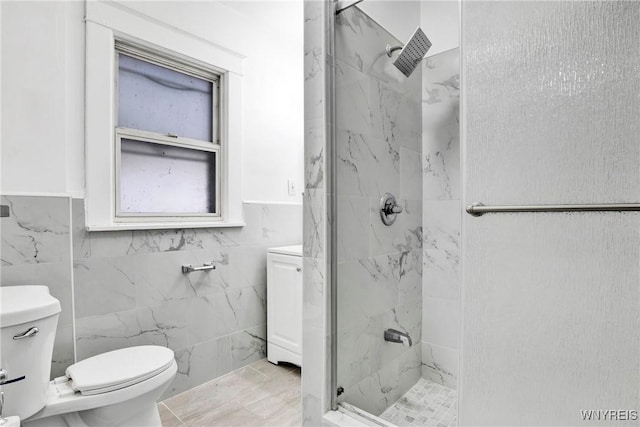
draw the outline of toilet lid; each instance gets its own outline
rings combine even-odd
[[[158,374],[170,367],[174,359],[174,354],[172,350],[164,347],[150,345],[125,348],[97,355],[81,361],[68,367],[65,374],[72,379],[72,388],[84,395],[92,395],[117,390],[141,382]]]

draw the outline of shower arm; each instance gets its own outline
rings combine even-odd
[[[396,51],[404,49],[403,48],[403,46],[399,46],[391,47],[391,45],[387,44],[386,47],[386,52],[389,57],[392,57],[392,53]]]
[[[365,0],[337,0],[336,3],[336,9],[335,14],[337,15],[349,8]]]

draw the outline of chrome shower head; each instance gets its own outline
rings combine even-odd
[[[399,55],[393,63],[406,77],[409,77],[422,60],[432,44],[420,27],[418,27],[407,44],[403,47],[392,47],[388,44],[386,48],[388,56],[391,57],[393,52],[402,49]]]

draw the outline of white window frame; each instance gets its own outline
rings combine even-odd
[[[116,159],[115,222],[149,222],[156,221],[161,218],[170,221],[179,221],[185,218],[205,220],[217,219],[221,216],[220,193],[222,177],[220,166],[221,145],[220,129],[222,109],[218,101],[221,97],[220,88],[221,76],[212,70],[204,69],[194,64],[189,64],[157,53],[122,40],[116,40],[115,65],[114,75],[116,79],[114,96],[117,97],[119,82],[119,55],[125,55],[135,59],[178,72],[184,75],[190,75],[209,82],[216,86],[216,92],[212,96],[212,102],[215,98],[216,108],[212,110],[211,122],[212,140],[208,141],[197,140],[177,135],[168,136],[159,133],[121,127],[115,127],[115,149]],[[138,141],[215,153],[215,212],[206,214],[200,213],[141,213],[123,212],[120,205],[121,201],[121,142],[123,138]],[[119,99],[116,99],[114,117],[118,117]]]
[[[242,135],[241,128],[242,70],[244,56],[172,27],[128,10],[109,2],[87,2],[86,33],[86,154],[86,189],[85,208],[86,228],[92,231],[179,228],[221,227],[243,226],[241,187],[241,149]],[[220,172],[216,194],[217,215],[201,215],[181,214],[169,217],[144,214],[140,216],[119,215],[119,146],[121,135],[133,131],[117,128],[116,88],[117,68],[116,40],[124,45],[128,44],[180,62],[214,72],[220,76],[219,103],[219,137],[221,146],[216,155],[216,167]],[[175,142],[137,130],[142,137],[156,138],[156,142],[170,145]]]
[[[114,220],[117,222],[129,222],[133,220],[143,222],[149,222],[156,221],[160,218],[167,220],[181,220],[188,217],[195,219],[211,220],[221,217],[220,194],[221,183],[222,179],[220,169],[220,157],[221,155],[220,144],[212,143],[206,143],[202,141],[181,137],[174,138],[140,130],[118,127],[115,131],[116,172],[115,175],[116,183],[115,194],[116,216]],[[122,139],[176,147],[206,152],[215,153],[215,168],[216,172],[215,193],[215,204],[216,208],[215,212],[206,214],[198,213],[184,213],[176,214],[123,212],[120,205],[122,196],[120,183],[121,173],[121,143]]]

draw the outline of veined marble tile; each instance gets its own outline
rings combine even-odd
[[[204,296],[199,298],[191,299],[186,317],[188,328],[188,346],[201,342],[206,341],[241,330],[261,325],[266,323],[266,286],[259,286],[237,289],[229,289],[224,292]]]
[[[421,200],[422,194],[422,166],[420,152],[401,147],[400,150],[400,192],[398,196],[402,199],[415,200]]]
[[[338,217],[337,224],[338,230],[337,234],[338,262],[348,261],[367,258],[370,252],[369,247],[370,211],[370,200],[368,197],[348,196],[338,196],[337,201],[337,213]]]
[[[345,388],[344,400],[374,415],[379,415],[396,401],[419,380],[421,366],[417,346],[412,350],[406,352],[386,365],[381,369],[350,388]]]
[[[89,232],[89,242],[84,244],[85,249],[80,254],[88,254],[92,257],[110,257],[141,254],[146,253],[169,252],[185,250],[193,250],[217,247],[229,247],[238,245],[237,239],[238,231],[217,231],[213,229],[175,229],[171,230],[147,230],[125,231]],[[88,244],[91,249],[86,249]]]
[[[398,343],[387,342],[383,340],[383,334],[377,333],[381,340],[381,363],[383,366],[387,364],[415,346],[420,346],[422,317],[420,300],[413,303],[405,305],[400,305],[389,311],[384,314],[382,320],[382,331],[389,329],[394,329],[408,334],[412,340],[412,347],[408,348]]]
[[[139,345],[146,345],[150,344],[167,346],[175,350],[184,348],[186,343],[186,323],[183,315],[186,310],[185,301],[171,301],[152,308],[137,309],[103,315],[76,319],[76,345],[78,360],[111,350]]]
[[[74,348],[73,343],[74,339],[73,332],[73,328],[72,323],[64,324],[59,321],[57,327],[53,350],[51,365],[51,379],[64,375],[67,367],[74,363]]]
[[[423,206],[424,228],[424,262],[423,279],[425,295],[435,297],[459,299],[460,290],[460,267],[461,249],[460,244],[462,208],[459,199],[449,201],[424,201]]]
[[[326,297],[325,286],[329,286],[325,282],[326,265],[322,260],[311,258],[303,258],[303,313],[303,329],[311,327],[322,329],[324,328],[328,329],[328,325],[325,324],[330,308],[330,303]]]
[[[449,98],[459,98],[460,94],[460,51],[458,47],[429,57],[423,63],[422,69],[423,77],[423,99],[430,104],[441,102]]]
[[[370,252],[372,256],[404,251],[410,251],[421,248],[423,244],[422,215],[422,202],[414,200],[397,200],[397,203],[403,206],[403,212],[398,215],[395,222],[391,226],[387,226],[381,221],[379,211],[379,202],[375,198],[371,202],[371,211]]]
[[[336,58],[367,74],[373,74],[380,78],[400,82],[405,77],[393,65],[385,50],[387,44],[395,45],[402,45],[399,41],[367,15],[357,8],[349,8],[337,15],[335,23],[335,32]]]
[[[390,192],[398,196],[400,191],[400,156],[399,147],[390,141],[348,131],[338,131],[336,135],[338,164],[336,165],[338,178],[338,195],[368,196],[379,197],[386,192]]]
[[[227,250],[228,256],[227,277],[226,281],[229,288],[242,288],[267,284],[267,248],[263,247],[257,247],[241,246],[243,247],[230,248]]]
[[[301,239],[302,227],[302,205],[292,204],[246,203],[243,206],[246,226],[241,228],[219,229],[208,228],[190,229],[152,230],[96,232],[87,233],[83,227],[83,211],[81,202],[77,200],[74,204],[74,231],[79,234],[74,238],[75,259],[90,257],[112,257],[147,253],[170,252],[244,246],[274,246],[299,243]]]
[[[302,242],[303,219],[303,208],[302,204],[260,204],[262,226],[260,235],[263,239],[258,242],[261,246],[277,246],[299,244]]]
[[[421,124],[422,120],[421,103],[395,90],[387,84],[373,79],[371,85],[371,107],[372,127],[371,131],[373,136],[387,141],[398,149],[402,145],[418,150],[420,146],[422,131]]]
[[[457,389],[457,382],[459,366],[459,362],[458,351],[426,342],[422,342],[422,377],[426,379],[445,386],[452,389]]]
[[[400,147],[396,142],[387,139],[374,137],[368,137],[369,147],[373,160],[368,166],[369,171],[370,188],[368,194],[372,197],[379,199],[383,194],[389,192],[399,197],[400,191]]]
[[[0,226],[1,248],[0,286],[41,285],[47,286],[51,295],[59,301],[61,306],[53,349],[53,357],[51,363],[51,377],[62,375],[67,367],[74,362],[72,321],[73,323],[70,223],[70,199],[55,197],[2,196],[0,202],[10,207],[10,216],[2,219]]]
[[[425,115],[429,115],[432,121],[440,118],[441,122],[430,124],[426,122],[423,137],[423,163],[422,167],[424,178],[423,196],[425,200],[438,200],[459,199],[461,194],[460,175],[460,150],[459,119],[457,110],[453,111],[448,107],[443,108],[438,104],[436,107],[425,109]]]
[[[308,392],[303,391],[302,396],[302,426],[309,427],[321,426],[323,423],[322,419],[323,415],[326,411],[323,407],[320,397]]]
[[[336,63],[336,74],[335,78],[336,94],[336,127],[340,130],[348,130],[354,133],[369,134],[372,125],[371,120],[370,89],[370,78],[365,74],[355,69],[350,65],[338,60]]]
[[[230,273],[230,256],[228,251],[237,249],[235,248],[213,248],[208,250],[171,252],[139,255],[127,257],[132,260],[134,271],[127,270],[128,276],[134,280],[136,291],[136,303],[138,307],[150,306],[165,301],[188,298],[222,292],[231,286]],[[183,274],[180,266],[187,265],[200,266],[205,264],[212,264],[216,269]]]
[[[131,275],[137,268],[136,260],[131,257],[120,257],[116,258],[90,258],[74,262],[74,288],[77,318],[102,315],[136,308],[136,296],[135,277]]]
[[[323,189],[309,189],[304,192],[303,199],[304,199],[303,232],[303,252],[304,257],[315,258],[319,258],[323,256],[325,246],[326,235],[325,225],[326,217],[326,199],[327,195]]]
[[[459,345],[460,321],[460,300],[455,300],[438,298],[424,297],[423,300],[422,325],[422,341],[453,349],[457,349]]]
[[[304,97],[305,121],[325,118],[327,105],[332,105],[326,98],[328,95],[325,89],[327,82],[331,78],[332,54],[329,50],[331,46],[329,33],[326,29],[329,19],[333,19],[333,16],[329,17],[329,4],[313,0],[304,2]]]
[[[177,371],[176,376],[162,396],[161,399],[165,399],[190,389],[193,387],[194,376],[191,375],[191,356],[193,347],[189,347],[189,348],[178,350],[173,353],[177,364]]]
[[[423,171],[424,175],[423,196],[425,200],[442,199],[459,199],[461,194],[460,177],[459,82],[460,67],[459,62],[459,49],[455,49],[430,57],[424,62],[423,73],[424,88],[422,113],[423,129]]]
[[[244,246],[259,246],[266,247],[299,244],[302,238],[302,224],[303,206],[300,204],[275,204],[253,203],[244,203],[244,212],[246,225],[239,230],[237,240]]]
[[[381,368],[382,364],[382,354],[384,342],[383,333],[383,314],[369,317],[364,323],[348,324],[339,320],[337,336],[337,371],[338,385],[347,388],[359,382]]]
[[[0,227],[1,233],[1,243],[0,252],[2,267],[24,264],[57,262],[69,260],[71,256],[70,233],[70,199],[54,197],[6,196],[0,197],[0,203],[9,206],[10,216],[2,219]]]
[[[232,370],[231,355],[231,336],[225,336],[214,340],[198,344],[187,348],[182,358],[182,364],[188,366],[188,374],[191,386],[195,386],[214,378],[224,375]]]
[[[420,344],[416,343],[412,348],[405,352],[394,361],[398,369],[399,383],[399,391],[400,395],[398,398],[403,395],[421,379],[421,371],[422,349]]]
[[[326,122],[322,119],[314,119],[305,122],[305,138],[304,157],[305,179],[305,189],[311,189],[324,188],[326,184],[325,169],[326,141],[327,135]]]
[[[324,329],[309,327],[304,329],[303,340],[303,345],[304,363],[306,367],[302,372],[302,401],[303,425],[314,426],[322,419],[322,416],[328,409],[329,402],[327,394],[329,391],[329,385],[327,382],[330,368],[328,365],[330,350],[330,337],[326,335]]]
[[[371,181],[373,164],[377,163],[377,159],[373,147],[374,141],[365,135],[343,130],[336,131],[337,171],[337,190],[339,195],[365,196],[371,193],[372,189],[372,185]]]
[[[1,286],[11,286],[42,285],[47,286],[50,294],[60,302],[61,308],[61,312],[58,319],[59,324],[68,324],[73,321],[71,264],[69,259],[64,261],[48,263],[25,264],[6,266],[0,267],[0,280]]]
[[[91,256],[91,244],[90,233],[86,230],[85,219],[85,208],[84,199],[73,198],[71,202],[72,204],[71,223],[72,237],[73,259],[87,258]]]
[[[266,324],[262,325],[235,333],[230,336],[231,344],[231,357],[232,369],[237,369],[256,361],[266,357]]]
[[[393,256],[381,256],[377,257],[342,263],[338,265],[338,316],[341,328],[368,322],[371,317],[381,314],[395,307],[398,301],[399,259]]]

